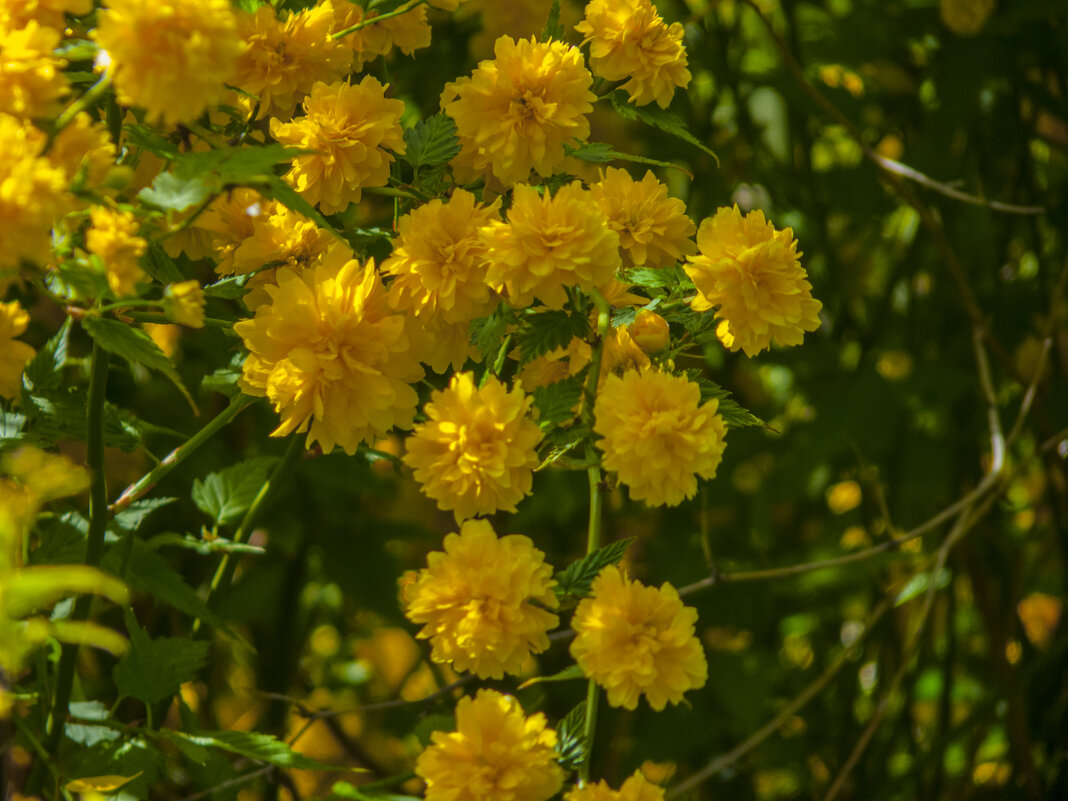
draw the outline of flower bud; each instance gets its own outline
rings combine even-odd
[[[198,282],[193,280],[168,285],[164,292],[164,307],[167,315],[174,322],[196,328],[204,327],[204,293]]]
[[[668,322],[661,316],[653,311],[641,310],[637,314],[634,322],[628,326],[628,333],[644,352],[651,355],[661,352],[666,349],[669,343],[670,335]]]

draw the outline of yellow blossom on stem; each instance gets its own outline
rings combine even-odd
[[[717,413],[718,401],[713,399],[701,404],[699,386],[688,379],[652,369],[626,371],[622,377],[610,376],[598,392],[594,409],[594,431],[602,436],[597,445],[604,454],[603,468],[617,474],[621,483],[628,487],[631,498],[653,506],[675,506],[696,493],[697,477],[714,478],[724,450],[725,424]]]
[[[26,365],[35,355],[34,348],[15,339],[27,329],[30,317],[17,301],[0,303],[0,397],[15,398],[20,394],[22,373]]]
[[[487,258],[486,247],[479,236],[480,228],[492,220],[499,220],[499,200],[490,205],[479,204],[471,192],[458,188],[448,200],[435,199],[421,205],[398,220],[398,233],[391,256],[382,264],[382,273],[396,276],[390,287],[391,305],[398,310],[411,311],[420,316],[429,315],[439,316],[448,323],[465,322],[487,314],[497,302],[486,283]]]
[[[452,160],[454,171],[462,182],[489,173],[507,186],[528,180],[532,169],[546,178],[566,159],[564,144],[588,140],[590,131],[588,118],[595,96],[590,90],[592,78],[578,49],[557,41],[541,43],[532,38],[516,41],[506,35],[496,41],[494,59],[482,61],[471,75],[446,84],[440,99],[442,111],[455,121],[462,151]]]
[[[516,185],[507,222],[491,221],[483,230],[483,239],[489,253],[488,283],[498,291],[506,291],[509,303],[516,308],[530,305],[535,297],[549,307],[559,309],[566,303],[565,286],[577,286],[587,291],[610,282],[621,265],[617,234],[609,226],[603,212],[577,181],[559,189],[553,197],[527,185]]]
[[[271,436],[284,436],[294,431],[308,432],[308,447],[317,441],[326,453],[338,445],[351,455],[361,443],[385,435],[394,426],[410,428],[418,398],[410,384],[421,379],[424,372],[410,355],[404,319],[390,311],[372,261],[362,265],[345,249],[331,250],[319,265],[299,272],[285,266],[277,271],[276,282],[263,288],[268,300],[257,307],[254,319],[239,322],[233,327],[250,351],[239,384],[247,394],[268,398],[282,419]]]
[[[352,50],[329,38],[335,23],[335,12],[331,0],[326,1],[300,12],[290,12],[284,21],[279,20],[272,5],[260,6],[254,14],[237,11],[237,30],[246,47],[238,59],[233,85],[260,99],[260,117],[271,116],[288,121],[296,107],[318,82],[333,83],[348,74],[352,61]],[[255,103],[243,95],[234,95],[233,102],[250,112]],[[348,0],[338,0],[344,5],[349,5]]]
[[[519,382],[511,392],[493,375],[480,387],[476,387],[473,374],[468,372],[453,376],[447,389],[434,392],[424,409],[429,421],[417,425],[408,441],[404,462],[415,470],[415,478],[424,493],[438,502],[439,509],[452,510],[458,522],[477,515],[503,510],[514,512],[516,503],[530,493],[533,469],[538,463],[536,448],[542,438],[539,426],[530,419],[531,398],[525,395]]]
[[[720,208],[715,215],[701,222],[697,238],[700,254],[689,257],[685,270],[693,281],[698,293],[690,304],[693,311],[706,311],[717,307],[716,318],[720,320],[716,335],[732,351],[742,350],[750,357],[773,345],[785,346],[802,344],[804,333],[818,329],[821,303],[813,298],[806,271],[800,266],[800,255],[791,228],[776,231],[760,210],[751,211],[743,217],[738,206]]]
[[[58,111],[60,98],[67,92],[69,84],[62,70],[66,62],[53,56],[53,52],[58,46],[61,38],[58,31],[42,26],[36,21],[30,21],[21,27],[7,27],[0,23],[0,112],[27,118],[36,118],[54,115]]]
[[[42,155],[46,144],[45,134],[30,124],[0,112],[0,267],[18,266],[23,258],[44,265],[50,259],[51,243],[49,233],[54,221],[73,206],[73,197],[67,192],[69,181],[66,172]]]
[[[588,783],[582,787],[575,787],[564,794],[564,801],[664,801],[664,789],[647,780],[642,772],[636,771],[633,775],[626,779],[619,790],[612,790],[604,780],[594,783]]]
[[[481,689],[474,698],[465,696],[456,704],[456,732],[433,732],[431,744],[418,758],[414,772],[426,781],[425,801],[546,801],[562,787],[564,773],[556,760],[557,732],[546,727],[546,718],[541,712],[527,717],[516,699],[489,689]]]
[[[136,295],[136,284],[146,276],[139,265],[139,258],[148,249],[146,240],[137,235],[140,226],[132,213],[107,206],[94,206],[90,211],[91,224],[85,235],[86,250],[100,258],[105,268],[108,284],[113,294],[118,297]]]
[[[428,554],[428,566],[404,585],[405,615],[423,628],[416,637],[430,640],[434,661],[450,664],[455,671],[469,670],[482,678],[501,678],[505,673],[518,675],[529,655],[545,651],[549,646],[547,632],[558,625],[558,616],[535,604],[556,608],[552,567],[544,562],[544,556],[525,535],[509,535],[498,538],[488,520],[472,520],[464,522],[459,533],[445,536],[444,551]]]
[[[626,170],[608,167],[603,173],[599,181],[590,185],[591,196],[606,214],[609,225],[619,236],[628,266],[666,267],[679,261],[686,255],[695,253],[697,249],[692,239],[697,227],[687,215],[684,202],[667,196],[667,188],[649,170],[640,182],[634,181]]]
[[[362,187],[384,186],[388,182],[390,166],[394,159],[389,150],[402,154],[407,150],[399,120],[404,111],[404,102],[385,97],[386,87],[369,74],[358,84],[336,83],[332,84],[316,83],[302,105],[307,115],[289,124],[277,118],[270,120],[271,135],[283,144],[315,152],[294,158],[286,179],[309,203],[318,204],[324,213],[343,211],[349,204],[360,200]]]
[[[572,625],[577,634],[569,650],[585,674],[605,689],[610,704],[632,710],[636,708],[640,696],[644,694],[652,709],[660,711],[669,703],[678,704],[686,691],[704,686],[707,678],[707,662],[700,643],[695,635],[696,611],[683,605],[676,590],[666,582],[658,589],[627,579],[613,564],[602,570],[591,586],[591,596],[582,600],[574,613]]]
[[[257,265],[253,262],[247,263],[247,269],[239,270],[235,263],[235,254],[244,242],[255,234],[257,222],[276,209],[276,203],[266,199],[255,190],[247,187],[238,187],[214,199],[208,207],[193,223],[195,227],[208,232],[212,243],[213,256],[216,263],[215,272],[221,275],[233,275],[252,271],[272,259],[264,259]]]
[[[205,301],[203,289],[195,279],[168,285],[164,291],[164,307],[167,314],[174,322],[194,328],[203,328],[205,315],[204,308]]]
[[[100,12],[98,26],[92,35],[109,54],[120,103],[144,107],[152,118],[170,124],[194,121],[205,109],[218,103],[226,93],[226,83],[231,80],[242,45],[237,33],[234,13],[228,0],[109,0]]]
[[[657,354],[666,349],[670,341],[670,327],[665,318],[655,312],[645,309],[638,311],[633,322],[627,328],[629,334],[636,344],[647,354]]]
[[[640,106],[654,101],[662,108],[668,108],[676,88],[683,88],[689,84],[691,75],[687,68],[687,55],[682,42],[684,31],[680,23],[666,24],[650,0],[591,0],[585,11],[585,19],[574,28],[584,35],[583,44],[590,43],[590,66],[596,75],[610,81],[626,80],[622,87],[629,95],[632,102]]]

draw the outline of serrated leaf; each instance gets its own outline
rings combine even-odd
[[[614,161],[624,161],[679,170],[693,179],[693,173],[678,164],[623,152],[617,150],[607,143],[588,142],[573,148],[565,146],[566,154],[588,163],[602,164]]]
[[[537,422],[543,427],[551,424],[569,420],[575,415],[575,409],[581,400],[583,391],[582,383],[579,377],[573,376],[543,387],[536,388],[533,392],[533,404],[538,413]]]
[[[572,313],[561,310],[550,310],[523,316],[523,326],[515,337],[520,350],[520,367],[535,358],[558,348],[566,348],[574,337],[584,338],[589,332],[589,320],[584,314]]]
[[[552,2],[546,23],[539,39],[540,42],[546,42],[563,39],[564,33],[563,26],[560,21],[561,9],[560,0],[552,0]]]
[[[505,304],[501,302],[488,317],[475,319],[470,325],[471,340],[485,362],[491,364],[495,363],[508,329],[516,320],[514,312]]]
[[[577,665],[571,665],[557,673],[547,676],[540,676],[534,677],[525,681],[519,685],[519,689],[525,689],[540,683],[569,681],[579,679],[585,679],[586,677],[581,668]]]
[[[62,382],[62,370],[66,363],[72,321],[68,316],[57,333],[52,336],[25,367],[23,374],[23,386],[29,391],[38,393],[58,387]]]
[[[564,458],[573,450],[587,439],[589,432],[587,426],[577,426],[551,431],[545,441],[551,445],[550,449],[536,468],[535,473]]]
[[[137,147],[150,152],[170,162],[179,157],[180,153],[176,145],[162,136],[153,128],[138,124],[126,124],[123,128],[127,145],[131,144]]]
[[[723,419],[728,428],[767,427],[767,423],[732,399],[729,391],[707,378],[700,378],[696,380],[701,392],[701,404],[715,398],[718,402],[717,412]]]
[[[587,596],[593,581],[606,566],[618,564],[624,556],[626,551],[636,538],[631,537],[611,543],[589,554],[556,574],[556,585],[554,589],[558,596],[570,596],[580,598]]]
[[[273,456],[249,460],[208,475],[202,480],[193,481],[192,498],[199,509],[214,519],[216,523],[223,525],[235,522],[245,513],[267,480],[269,466],[277,460]]]
[[[649,268],[637,268],[624,271],[621,280],[633,286],[651,289],[688,289],[692,287],[692,282],[683,269],[677,266],[659,269]]]
[[[141,190],[137,196],[140,200],[164,210],[183,211],[202,203],[213,193],[211,187],[200,177],[181,178],[170,172],[163,172],[156,177],[151,186]]]
[[[366,769],[341,767],[320,762],[293,751],[286,743],[268,734],[236,731],[222,731],[187,733],[175,730],[164,730],[166,739],[176,742],[182,741],[206,748],[218,749],[280,767],[304,770],[318,770],[362,772]]]
[[[556,749],[559,756],[559,761],[566,770],[573,770],[586,760],[588,750],[585,734],[586,704],[585,700],[571,710],[568,714],[556,727],[557,735],[557,742]]]
[[[151,639],[140,626],[131,611],[126,610],[126,623],[130,638],[130,649],[126,656],[115,665],[112,676],[121,696],[135,698],[147,704],[153,704],[168,697],[177,691],[182,683],[192,680],[207,661],[209,643],[185,638],[173,638],[167,637]]]
[[[406,153],[401,157],[417,171],[423,167],[447,163],[459,153],[461,147],[454,121],[446,114],[439,112],[405,131]]]
[[[157,509],[175,502],[178,498],[170,497],[137,500],[112,518],[111,524],[122,531],[131,532],[137,529],[148,515]]]
[[[24,430],[27,423],[27,418],[20,414],[0,408],[0,440],[12,440],[19,441],[23,439],[24,435]]]
[[[610,95],[613,106],[620,115],[627,119],[641,122],[678,138],[698,148],[713,157],[718,165],[719,161],[715,153],[703,143],[690,133],[682,119],[673,113],[653,104],[642,106],[637,106],[630,102],[628,94],[625,90],[618,89]]]
[[[163,284],[167,284],[184,281],[185,277],[178,268],[175,262],[155,240],[149,240],[147,249],[140,261],[141,267],[150,277]]]

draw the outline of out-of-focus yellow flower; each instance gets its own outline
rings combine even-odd
[[[481,387],[476,387],[473,374],[468,372],[453,376],[447,389],[434,392],[424,409],[429,421],[417,425],[408,440],[404,462],[414,469],[414,476],[424,493],[437,501],[439,508],[453,511],[457,521],[501,510],[514,512],[516,503],[530,493],[533,469],[538,463],[536,448],[542,438],[540,428],[529,417],[532,402],[518,382],[511,392],[496,378],[491,375]]]
[[[250,351],[239,384],[247,394],[268,398],[282,418],[272,437],[307,431],[308,446],[318,441],[326,453],[338,445],[351,455],[361,443],[386,434],[394,426],[410,428],[418,398],[410,384],[422,378],[424,372],[409,353],[409,341],[404,329],[404,319],[390,311],[372,261],[363,266],[345,250],[330,251],[318,266],[299,272],[287,267],[277,270],[277,283],[263,287],[270,301],[258,306],[254,319],[239,322],[233,327]]]
[[[402,154],[407,150],[399,120],[404,111],[404,102],[384,96],[386,88],[373,76],[368,75],[357,85],[316,83],[302,105],[307,115],[291,123],[275,118],[270,121],[271,135],[281,143],[316,152],[294,157],[292,169],[284,176],[309,203],[318,204],[325,213],[335,213],[360,200],[362,187],[385,186],[394,157],[387,149]]]
[[[456,190],[448,200],[433,199],[400,218],[392,255],[382,265],[383,273],[396,276],[390,287],[390,304],[398,310],[411,311],[420,316],[435,315],[450,323],[465,322],[488,313],[496,302],[486,283],[487,258],[486,247],[479,237],[480,228],[492,220],[500,220],[499,200],[490,205],[479,204],[474,195],[461,188]]]
[[[862,490],[860,484],[854,480],[847,480],[832,485],[827,489],[826,496],[828,507],[833,514],[843,514],[859,506],[862,500]]]
[[[197,280],[190,280],[169,285],[165,288],[163,298],[166,313],[174,322],[194,328],[203,328],[205,314],[204,309],[205,300],[203,290]]]
[[[369,43],[371,49],[384,54],[396,47],[410,57],[416,49],[421,49],[429,46],[431,41],[431,29],[427,17],[426,6],[419,6],[404,14],[378,22],[361,31]],[[377,12],[371,12],[369,16],[373,19]]]
[[[90,481],[89,471],[62,455],[49,453],[32,446],[23,446],[3,457],[2,471],[14,479],[42,500],[49,501],[78,494],[89,487]],[[1,307],[9,304],[0,304]]]
[[[516,185],[507,222],[491,221],[483,230],[483,238],[489,254],[488,283],[498,291],[506,291],[510,303],[516,308],[530,305],[535,297],[551,308],[561,308],[566,301],[565,286],[578,286],[588,291],[612,280],[621,263],[617,234],[609,226],[603,212],[578,182],[561,187],[553,197],[547,191],[541,196],[533,186]]]
[[[205,211],[192,223],[195,227],[208,232],[212,243],[213,257],[216,262],[215,271],[221,275],[231,275],[256,269],[256,265],[250,265],[247,269],[240,271],[235,267],[235,253],[246,240],[254,235],[258,221],[276,209],[276,202],[267,200],[255,190],[247,187],[238,187],[214,199]],[[272,259],[260,261],[260,267]]]
[[[962,36],[975,36],[980,32],[989,17],[995,9],[996,4],[995,0],[940,0],[939,8],[941,18],[945,26],[955,33]]]
[[[529,655],[545,651],[549,646],[547,632],[559,623],[557,616],[534,604],[555,608],[558,602],[553,591],[552,567],[544,562],[544,556],[525,535],[510,535],[498,538],[488,520],[470,520],[463,523],[460,533],[445,536],[444,551],[428,554],[428,565],[403,588],[407,618],[423,626],[417,637],[431,640],[433,660],[451,665],[456,672],[469,670],[482,678],[501,678],[505,673],[518,675]]]
[[[93,8],[93,0],[5,0],[0,6],[0,27],[17,28],[25,27],[28,22],[35,21],[42,26],[62,31],[66,24],[65,13],[77,16],[88,14]]]
[[[297,106],[318,82],[333,83],[348,74],[352,61],[352,50],[329,37],[335,26],[334,8],[330,0],[299,12],[290,12],[284,22],[279,20],[273,7],[269,5],[260,6],[254,14],[237,11],[237,34],[247,45],[237,62],[233,86],[260,98],[260,117],[271,116],[288,121]],[[255,101],[236,94],[231,102],[250,112]]]
[[[64,170],[42,155],[46,144],[45,134],[29,124],[9,115],[0,113],[0,220],[0,267],[16,266],[24,259],[43,265],[49,261],[51,240],[49,234],[54,221],[73,206],[73,197],[68,191],[68,177]]]
[[[234,207],[232,234],[237,234],[251,221],[251,233],[235,245],[228,258],[220,259],[215,272],[243,275],[258,270],[269,264],[294,267],[307,267],[315,262],[333,246],[342,244],[331,234],[303,216],[283,205],[272,201],[267,201],[246,208],[257,212],[256,216],[246,215],[246,220],[237,221],[241,213]]]
[[[179,339],[181,334],[181,327],[173,324],[162,324],[144,323],[143,329],[166,356],[173,358],[177,352]]]
[[[36,118],[52,116],[58,111],[60,98],[68,91],[69,84],[62,70],[66,62],[52,55],[60,41],[60,34],[51,28],[43,27],[36,21],[29,21],[23,27],[9,28],[0,24],[0,113],[7,113],[24,118]]]
[[[205,109],[220,101],[227,92],[225,85],[233,77],[237,57],[243,49],[229,0],[108,0],[106,7],[100,11],[98,26],[92,35],[109,54],[121,103],[144,107],[152,118],[170,124],[194,121]]]
[[[651,355],[659,353],[666,349],[670,341],[670,327],[665,318],[655,312],[645,309],[637,312],[634,322],[627,327],[628,332],[637,345],[646,353]]]
[[[73,178],[84,166],[86,186],[99,190],[115,167],[116,151],[105,123],[93,120],[86,112],[79,112],[56,136],[48,153],[48,158]]]
[[[462,151],[452,160],[454,171],[462,183],[488,173],[507,186],[528,180],[532,169],[546,178],[566,159],[564,144],[588,139],[590,131],[588,118],[595,96],[590,90],[592,78],[578,49],[561,42],[538,43],[534,38],[516,41],[506,35],[496,41],[494,59],[482,61],[471,75],[446,84],[440,100],[442,110],[455,121]]]
[[[630,96],[632,102],[640,106],[654,101],[662,108],[668,108],[675,90],[687,86],[691,80],[685,48],[682,43],[684,33],[683,26],[677,22],[667,26],[650,0],[591,0],[585,11],[585,19],[574,28],[584,35],[583,44],[590,43],[590,66],[595,75],[610,81],[626,80],[622,87]]]
[[[106,271],[107,280],[112,293],[118,297],[136,295],[136,284],[145,276],[137,261],[147,248],[146,240],[137,235],[139,227],[138,222],[132,213],[105,206],[94,206],[90,211],[91,224],[85,235],[86,250],[100,257]]]
[[[713,399],[701,404],[699,387],[688,379],[652,369],[627,371],[622,377],[610,376],[599,391],[594,408],[594,430],[603,437],[597,444],[605,455],[604,468],[618,474],[620,481],[628,487],[631,498],[652,506],[665,505],[674,506],[697,493],[697,477],[714,478],[724,450],[725,424],[717,413],[718,401]]]
[[[456,706],[457,731],[453,732],[433,732],[431,745],[418,757],[415,772],[427,782],[425,801],[546,801],[562,787],[564,773],[556,761],[556,732],[546,727],[546,717],[540,712],[527,718],[516,699],[493,690],[481,689],[474,698],[464,696]]]
[[[1060,620],[1063,608],[1063,600],[1058,597],[1043,593],[1032,593],[1020,601],[1017,605],[1017,612],[1024,627],[1025,633],[1032,644],[1041,649],[1047,648],[1051,642]]]
[[[25,366],[35,355],[34,348],[15,339],[27,329],[30,317],[17,301],[6,302],[0,304],[0,396],[13,398],[19,395],[21,386],[21,377]]]
[[[643,266],[658,268],[671,265],[681,260],[683,256],[696,253],[697,248],[692,239],[697,227],[687,215],[683,201],[668,197],[666,186],[657,180],[651,171],[647,171],[641,182],[635,182],[626,170],[608,167],[602,174],[600,181],[590,185],[591,196],[604,211],[610,226],[618,233],[628,265]]]
[[[633,775],[626,779],[618,791],[612,790],[604,780],[581,787],[576,787],[564,794],[564,801],[664,801],[664,790],[660,787],[647,780],[642,772],[636,771]]]
[[[696,236],[700,254],[689,258],[685,269],[699,292],[690,304],[694,311],[706,311],[718,307],[716,317],[721,321],[716,334],[731,351],[743,350],[750,358],[773,344],[783,346],[800,344],[806,331],[815,331],[820,325],[818,314],[823,305],[812,297],[806,271],[800,266],[800,256],[791,228],[776,231],[760,210],[751,211],[743,217],[738,206],[720,208],[714,216],[703,221]]]
[[[583,672],[604,688],[610,704],[634,710],[643,693],[653,710],[661,711],[667,703],[678,704],[686,691],[704,686],[707,676],[707,664],[701,644],[695,635],[696,610],[683,606],[676,590],[666,582],[658,589],[628,579],[611,564],[600,573],[591,586],[592,595],[579,603],[571,623],[577,634],[569,649]]]

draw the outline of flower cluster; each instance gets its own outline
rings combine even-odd
[[[564,794],[564,801],[664,801],[664,792],[662,788],[651,782],[638,770],[625,780],[619,790],[612,790],[604,780],[575,788]]]
[[[513,534],[498,539],[489,521],[465,521],[459,534],[448,534],[444,541],[444,552],[430,553],[427,567],[404,586],[406,614],[413,622],[425,625],[417,636],[431,640],[433,660],[451,664],[455,670],[468,670],[483,678],[500,678],[506,673],[518,675],[529,655],[544,651],[550,646],[546,633],[558,624],[557,616],[540,607],[556,608],[557,600],[552,588],[552,570],[528,537]]]

